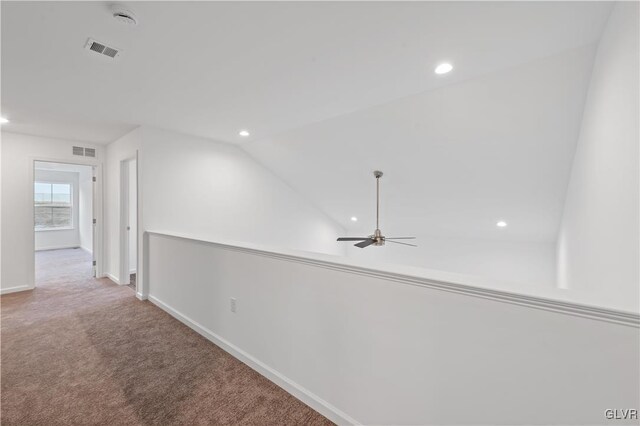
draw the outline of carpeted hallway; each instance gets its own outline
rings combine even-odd
[[[328,420],[277,386],[150,303],[138,301],[129,287],[115,285],[109,279],[91,279],[90,257],[82,249],[37,252],[37,288],[33,291],[2,295],[1,300],[1,425],[60,425],[64,424],[165,425],[251,424],[256,425],[331,424]]]

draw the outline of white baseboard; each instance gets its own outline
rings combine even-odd
[[[32,289],[34,288],[27,285],[22,285],[24,286],[18,286],[0,289],[0,293],[1,295],[18,292],[30,290],[34,290]]]
[[[181,322],[194,330],[233,356],[241,361],[285,390],[289,393],[326,417],[335,423],[341,425],[347,424],[353,425],[361,424],[346,414],[295,382],[245,352],[208,329],[172,308],[152,295],[148,295],[148,300]]]
[[[61,246],[56,246],[42,247],[36,248],[35,252],[36,251],[46,251],[51,250],[70,249],[76,249],[81,247],[77,245],[63,245]]]
[[[88,248],[83,246],[80,246],[80,248],[91,254],[92,254],[93,251],[92,248]]]
[[[148,297],[139,292],[136,292],[136,296],[139,300],[143,300],[143,301],[148,299]]]
[[[116,277],[109,273],[105,273],[105,276],[115,283],[116,284],[121,285],[120,280]]]

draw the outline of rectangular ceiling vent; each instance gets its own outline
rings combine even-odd
[[[120,53],[120,49],[108,46],[105,44],[97,41],[93,39],[89,38],[85,46],[85,49],[106,56],[110,58],[114,58],[118,57]]]
[[[73,155],[79,156],[83,156],[95,158],[96,156],[96,149],[94,148],[87,148],[76,146],[72,146],[72,151]]]

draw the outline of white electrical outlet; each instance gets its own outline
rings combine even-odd
[[[236,312],[236,308],[237,304],[236,305],[236,300],[235,298],[231,298],[230,301],[230,308],[231,312],[235,313]]]

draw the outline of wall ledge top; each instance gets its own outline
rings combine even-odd
[[[304,264],[383,279],[403,284],[423,287],[488,299],[543,310],[622,325],[640,328],[640,315],[636,313],[556,298],[536,296],[505,290],[506,283],[498,283],[497,289],[494,285],[494,281],[477,277],[441,271],[418,268],[400,265],[376,265],[332,255],[292,250],[269,248],[257,245],[245,243],[214,241],[179,233],[155,231],[146,231],[145,236],[152,235],[193,241],[197,243],[215,246],[220,248]]]

